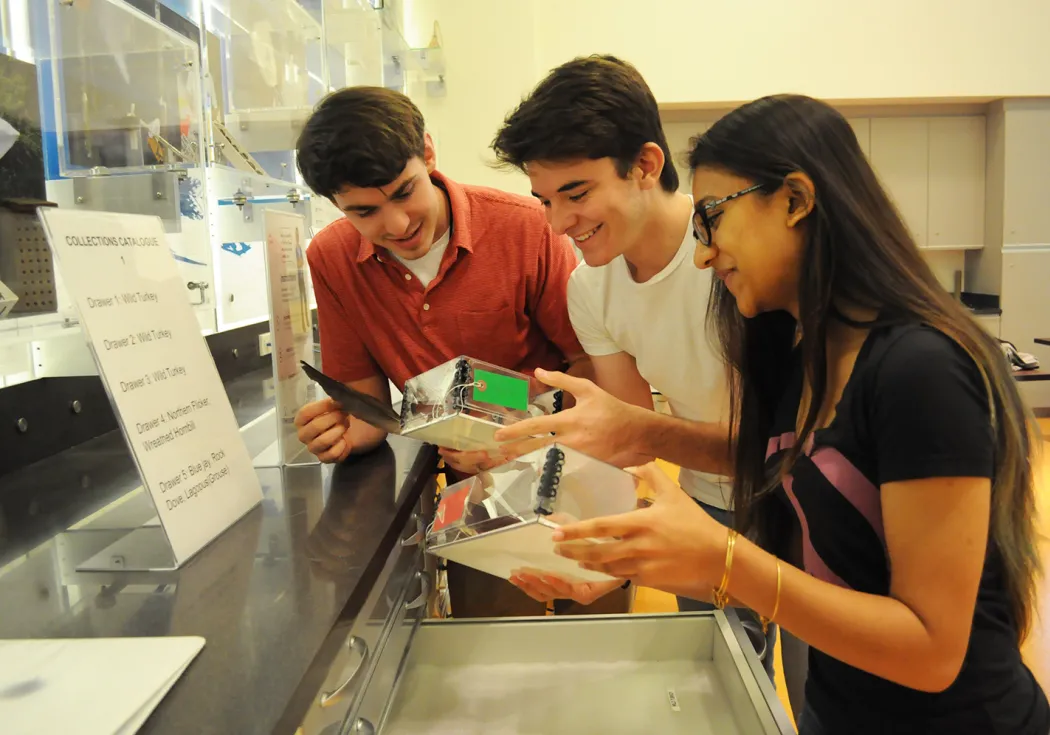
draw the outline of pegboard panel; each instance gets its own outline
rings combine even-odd
[[[31,314],[52,313],[57,312],[57,297],[53,257],[42,227],[36,214],[0,212],[0,279],[12,289],[20,298],[11,312],[12,316]]]

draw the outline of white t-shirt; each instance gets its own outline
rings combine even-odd
[[[391,254],[419,279],[425,289],[436,276],[439,271],[443,255],[450,241],[451,226],[440,239],[433,243],[427,254],[420,258],[413,260],[405,259],[391,252]]]
[[[625,352],[634,357],[640,374],[652,387],[666,398],[673,414],[679,418],[701,421],[727,421],[729,416],[727,383],[723,363],[713,343],[708,341],[705,324],[712,277],[710,269],[700,270],[693,263],[695,244],[691,223],[686,223],[683,241],[672,262],[645,283],[634,282],[623,255],[602,267],[591,267],[582,262],[574,271],[568,285],[568,305],[571,322],[584,349],[590,356],[602,356]],[[678,480],[685,491],[702,502],[725,509],[731,506],[731,482],[722,476],[682,469]]]

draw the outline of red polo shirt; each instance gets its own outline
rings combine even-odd
[[[567,281],[577,262],[570,239],[553,235],[540,205],[534,200],[488,188],[458,185],[435,171],[431,179],[449,194],[452,234],[438,272],[427,288],[385,249],[365,240],[346,218],[330,224],[314,237],[307,251],[318,308],[323,371],[345,383],[383,374],[401,389],[408,379],[462,354],[528,374],[537,367],[562,369],[567,355],[583,353],[569,319],[566,298]]]

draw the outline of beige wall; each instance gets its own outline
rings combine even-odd
[[[868,98],[1050,95],[1050,47],[1044,36],[1050,25],[1050,3],[1046,0],[1013,0],[993,5],[984,0],[882,0],[876,3],[839,0],[648,0],[532,0],[538,15],[549,18],[538,38],[537,63],[544,69],[579,53],[608,52],[621,55],[638,65],[661,102],[725,101],[745,100],[775,92],[794,91],[826,98]]]
[[[449,174],[466,181],[526,192],[524,177],[491,170],[489,144],[502,119],[547,70],[575,56],[591,53],[617,53],[638,66],[661,103],[741,101],[774,92],[795,91],[831,99],[1050,95],[1050,44],[1045,42],[1045,30],[1050,27],[1050,0],[1011,0],[994,8],[976,0],[887,0],[875,4],[832,0],[750,0],[746,2],[687,0],[387,0],[400,6],[406,40],[415,47],[429,43],[435,19],[439,19],[447,58],[446,97],[428,97],[419,84],[409,90],[423,109],[439,143],[439,165]]]
[[[523,174],[493,169],[490,143],[506,115],[537,82],[531,0],[403,0],[405,36],[410,45],[420,47],[430,43],[435,19],[439,20],[446,65],[444,96],[435,96],[427,92],[425,82],[410,82],[408,92],[424,114],[437,147],[439,170],[463,183],[489,186],[525,194],[530,189]]]

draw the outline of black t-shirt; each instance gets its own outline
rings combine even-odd
[[[829,427],[814,433],[777,495],[794,510],[802,530],[805,570],[819,579],[868,594],[889,595],[891,573],[884,541],[879,487],[884,483],[942,476],[994,476],[994,442],[986,393],[975,364],[953,341],[934,329],[916,324],[879,328],[868,334]],[[856,669],[811,648],[806,699],[828,733],[882,733],[1047,735],[1050,730],[1050,705],[1039,686],[1020,658],[1014,617],[1009,606],[1002,563],[994,542],[989,541],[964,667],[954,683],[943,693],[923,693]],[[796,362],[795,374],[778,408],[767,453],[767,464],[772,470],[779,455],[793,443],[802,387],[801,366]]]

